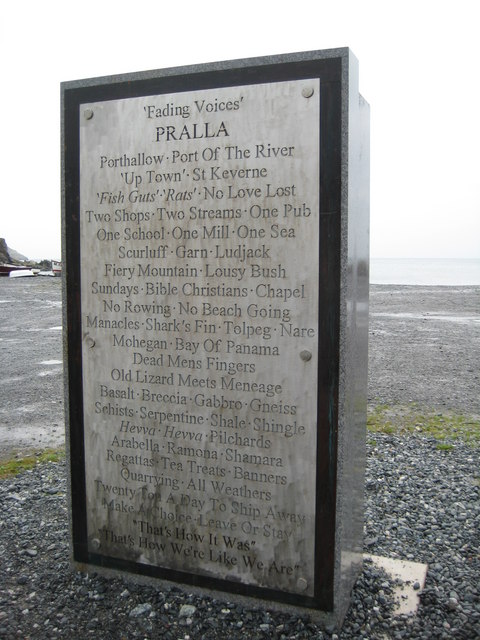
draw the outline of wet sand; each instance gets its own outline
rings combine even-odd
[[[480,287],[437,287],[413,286],[372,285],[370,292],[369,361],[369,404],[405,405],[413,402],[427,409],[480,415]]]
[[[426,409],[480,415],[480,287],[421,287],[385,285],[372,285],[370,293],[369,386],[369,404],[407,405],[413,402]],[[61,317],[61,279],[36,277],[17,279],[0,278],[0,460],[14,453],[61,445],[64,441],[63,385]]]
[[[1,277],[0,285],[0,459],[14,452],[58,446],[64,443],[62,329],[61,278],[44,277],[13,279]]]

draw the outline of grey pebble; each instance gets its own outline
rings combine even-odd
[[[144,603],[137,605],[135,608],[130,611],[129,616],[133,618],[146,615],[150,613],[152,610],[152,605],[148,603]]]
[[[196,607],[192,605],[187,604],[183,604],[185,605],[182,605],[179,611],[179,616],[180,618],[193,616],[196,611]]]

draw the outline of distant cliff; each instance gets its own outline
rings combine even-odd
[[[52,266],[51,261],[46,259],[39,261],[30,260],[18,252],[8,247],[5,239],[0,237],[0,264],[5,263],[9,264],[20,265],[43,270],[50,270]]]
[[[0,238],[0,263],[11,263],[12,259],[9,253],[8,247],[4,238]]]

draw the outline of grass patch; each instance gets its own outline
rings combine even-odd
[[[14,457],[0,462],[0,479],[4,479],[8,477],[14,476],[23,471],[34,468],[38,463],[59,462],[65,458],[65,449],[47,449],[35,454],[31,454],[24,457]]]
[[[436,445],[437,450],[447,451],[450,450],[454,448],[454,444],[440,443]]]
[[[432,437],[445,445],[444,450],[453,447],[452,441],[461,441],[475,447],[480,446],[480,419],[476,416],[457,414],[446,412],[442,413],[422,410],[413,404],[408,406],[392,405],[379,405],[369,408],[367,419],[367,428],[370,433],[381,433],[390,434],[415,433]]]

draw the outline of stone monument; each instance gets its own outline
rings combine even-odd
[[[223,593],[225,598],[246,597],[267,601],[267,606],[291,607],[310,612],[317,619],[341,621],[348,607],[350,590],[361,566],[367,367],[369,160],[369,109],[358,92],[357,62],[347,48],[170,69],[64,83],[62,87],[63,141],[63,211],[67,425],[73,560],[77,567],[109,568]]]

